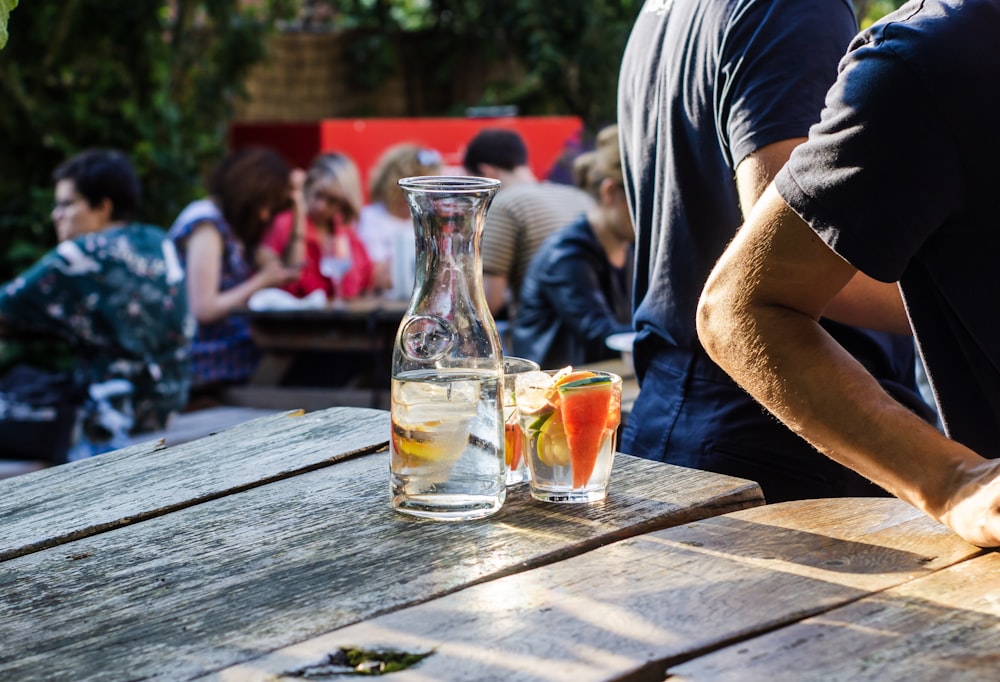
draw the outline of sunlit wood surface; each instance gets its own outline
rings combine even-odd
[[[429,655],[414,668],[393,674],[393,680],[567,680],[722,680],[989,679],[995,673],[998,605],[997,555],[984,555],[912,508],[891,499],[847,499],[787,503],[758,507],[624,540],[581,555],[480,585],[426,603],[371,619],[221,672],[211,679],[234,680],[294,679],[295,674],[313,669],[339,649],[392,650]]]
[[[504,580],[641,534],[763,504],[759,486],[749,481],[618,455],[607,501],[589,505],[554,505],[531,500],[524,484],[511,488],[505,507],[492,518],[466,523],[421,521],[396,513],[389,504],[388,414],[374,409],[336,408],[311,413],[289,412],[258,419],[164,450],[157,441],[0,482],[0,581],[0,680],[74,680],[191,679],[255,661],[273,651],[299,644],[366,620]]]

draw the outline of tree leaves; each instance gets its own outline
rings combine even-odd
[[[233,101],[243,95],[244,80],[251,67],[264,57],[264,39],[275,23],[277,8],[289,6],[288,0],[263,0],[247,10],[239,0],[68,0],[22,3],[7,47],[0,54],[0,211],[0,282],[12,277],[55,243],[50,214],[52,199],[51,171],[64,159],[88,147],[113,147],[128,153],[144,185],[140,219],[167,227],[187,202],[203,193],[202,176],[227,150],[226,132]],[[14,0],[0,0],[0,7],[10,8]]]
[[[0,0],[0,49],[3,49],[8,40],[8,26],[9,16],[11,12],[18,4],[18,0]]]

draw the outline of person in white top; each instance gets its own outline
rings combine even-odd
[[[387,297],[404,299],[409,297],[414,283],[415,243],[411,213],[404,195],[397,183],[402,178],[424,175],[439,175],[442,171],[441,155],[436,151],[411,143],[403,143],[389,148],[383,153],[372,172],[369,188],[370,203],[362,209],[359,220],[358,233],[373,264],[375,288]]]

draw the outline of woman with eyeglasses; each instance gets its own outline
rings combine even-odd
[[[55,202],[51,215],[59,243],[28,269],[0,287],[0,336],[5,336],[1,364],[14,363],[14,368],[1,367],[0,392],[7,408],[0,419],[0,456],[50,459],[53,464],[118,448],[128,436],[165,428],[171,416],[185,406],[189,387],[189,349],[195,326],[189,314],[184,278],[174,246],[162,228],[137,222],[142,185],[127,155],[112,149],[89,149],[66,160],[54,170]],[[81,417],[72,442],[78,407]],[[31,405],[30,416],[20,409]]]
[[[367,249],[374,266],[374,284],[376,289],[391,298],[404,299],[409,297],[414,283],[415,255],[415,241],[411,214],[403,192],[397,184],[399,180],[408,177],[426,175],[439,175],[442,171],[442,160],[439,152],[411,143],[404,143],[388,148],[381,156],[373,169],[369,187],[370,203],[361,210],[358,232]]]
[[[333,152],[320,155],[313,162],[306,176],[303,189],[304,212],[300,213],[290,210],[277,215],[262,242],[263,246],[290,266],[300,266],[300,278],[281,287],[296,296],[303,297],[317,290],[324,290],[329,300],[354,298],[371,291],[373,284],[373,268],[366,249],[354,228],[361,211],[362,199],[359,173],[354,162],[345,154]]]

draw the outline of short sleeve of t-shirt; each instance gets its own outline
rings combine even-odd
[[[886,282],[897,281],[923,242],[962,204],[963,172],[956,141],[938,107],[938,102],[894,49],[891,41],[868,42],[853,50],[843,64],[839,78],[831,90],[819,125],[812,131],[808,142],[796,149],[785,168],[777,175],[776,186],[784,199],[832,249],[867,275]]]
[[[717,129],[733,170],[750,153],[777,141],[805,136],[811,125],[817,122],[827,88],[835,80],[837,64],[857,31],[853,10],[845,0],[829,1],[778,0],[773,2],[753,2],[739,4],[720,50],[716,94]]]

